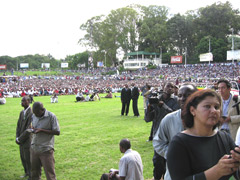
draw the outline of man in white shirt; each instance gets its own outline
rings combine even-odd
[[[138,152],[131,149],[130,150],[131,146],[130,141],[127,139],[122,139],[119,144],[121,153],[124,153],[123,157],[120,159],[119,166],[119,170],[113,170],[108,174],[103,174],[100,180],[109,180],[107,179],[116,180],[143,180],[143,167],[141,157],[139,153]]]
[[[230,133],[233,140],[235,140],[238,128],[239,128],[240,124],[240,116],[238,111],[239,111],[240,108],[238,103],[238,106],[236,103],[240,101],[240,100],[239,96],[233,96],[231,93],[231,85],[229,81],[224,79],[220,79],[217,83],[218,87],[218,91],[221,96],[223,102],[222,109],[222,120],[221,118],[223,125],[222,123],[221,129],[225,131]]]

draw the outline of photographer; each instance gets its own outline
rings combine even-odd
[[[152,135],[149,137],[153,137],[157,131],[160,123],[163,118],[169,113],[174,111],[180,108],[178,104],[177,99],[173,94],[174,86],[171,82],[168,82],[164,87],[163,91],[158,92],[157,94],[157,98],[155,97],[151,97],[149,98],[149,102],[148,109],[146,115],[146,120],[147,122],[151,121],[153,122],[152,127]],[[154,151],[153,162],[154,168],[153,172],[155,180],[160,180],[162,176],[163,176],[165,172],[166,160]]]

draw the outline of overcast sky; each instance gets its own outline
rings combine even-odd
[[[6,55],[14,57],[22,55],[33,54],[37,54],[46,55],[50,53],[54,58],[63,59],[68,55],[73,55],[77,53],[85,51],[86,49],[78,44],[78,40],[83,37],[84,33],[79,29],[80,25],[84,23],[92,17],[103,14],[107,15],[112,10],[132,4],[139,4],[147,6],[152,5],[164,5],[170,9],[170,14],[184,13],[188,10],[193,10],[213,4],[216,0],[167,0],[0,0],[0,56]],[[231,3],[234,9],[240,9],[240,0],[230,0]],[[222,2],[227,2],[224,0],[219,0]]]

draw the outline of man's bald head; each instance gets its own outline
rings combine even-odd
[[[21,101],[22,108],[23,106],[25,109],[29,107],[30,101],[31,101],[29,96],[24,96]]]
[[[192,84],[186,83],[187,84],[183,84],[179,89],[178,94],[178,101],[181,108],[182,110],[183,108],[185,103],[188,97],[195,92],[199,90],[197,88],[196,86]]]
[[[120,151],[123,152],[124,152],[131,148],[131,144],[129,140],[127,139],[122,139],[119,144],[120,146]]]
[[[33,111],[33,113],[34,113],[36,117],[42,117],[45,111],[45,108],[44,108],[42,103],[40,102],[35,102],[32,107]]]

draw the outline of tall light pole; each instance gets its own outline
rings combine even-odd
[[[187,59],[187,47],[185,47],[185,67],[186,69]]]
[[[162,69],[162,48],[163,47],[159,46],[160,50],[160,65]]]
[[[105,53],[105,69],[107,67],[106,60],[106,50],[104,51]]]
[[[209,54],[211,51],[211,40],[209,36]],[[209,61],[209,66],[210,64],[210,59]]]
[[[185,67],[184,76],[186,80],[186,69],[187,65],[186,67],[187,61],[187,47],[185,47]]]
[[[234,39],[233,35],[234,29],[232,27],[232,64],[234,64]]]

